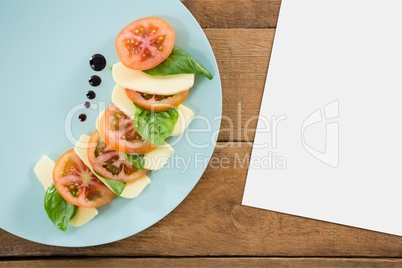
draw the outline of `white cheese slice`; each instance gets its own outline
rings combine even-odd
[[[111,98],[114,105],[127,115],[134,119],[134,116],[136,109],[131,100],[127,96],[123,87],[116,85],[113,90]],[[172,136],[180,136],[190,124],[194,118],[194,114],[191,109],[187,107],[182,104],[181,103],[178,107],[179,116],[176,124],[173,131]],[[102,116],[102,113],[96,121],[97,123]],[[99,129],[98,126],[97,124],[97,129]]]
[[[127,183],[125,188],[120,196],[131,199],[137,197],[145,188],[150,182],[149,177],[145,175],[144,177],[138,180],[133,182]],[[93,171],[93,168],[89,161],[87,154],[87,149],[89,145],[89,141],[90,137],[87,135],[82,135],[75,145],[74,150],[83,162]],[[110,190],[112,190],[106,181],[100,176],[94,173]]]
[[[45,191],[50,187],[53,182],[53,171],[55,164],[55,162],[47,156],[43,155],[34,168],[34,171],[38,179],[44,187]]]
[[[149,177],[145,175],[145,176],[140,179],[135,181],[135,182],[128,183],[127,182],[126,187],[121,196],[122,197],[129,198],[135,198],[140,195],[145,188],[151,183],[151,181]]]
[[[171,156],[174,152],[174,150],[169,144],[165,142],[164,144],[159,146],[155,149],[152,151],[145,154],[144,155],[145,164],[144,162],[144,168],[150,170],[158,170],[163,168],[163,167],[168,161]]]
[[[100,131],[99,130],[100,119],[101,120],[103,118],[105,111],[101,111],[103,112],[100,112],[98,118],[96,120],[95,124],[96,130]]]
[[[130,116],[133,120],[134,118],[134,113],[135,115],[136,108],[132,101],[127,97],[124,87],[117,85],[116,84],[112,92],[111,99],[114,105],[124,113],[128,116]]]
[[[89,144],[90,136],[86,135],[81,135],[80,139],[76,142],[74,149],[74,150],[79,157],[84,163],[84,164],[92,170],[93,169],[92,166],[89,161],[87,154],[87,149]],[[103,181],[103,178],[100,178],[101,181]]]
[[[45,154],[38,162],[34,167],[34,171],[38,179],[41,183],[46,191],[50,187],[53,182],[53,171],[55,164],[55,162],[47,156]],[[87,223],[91,220],[98,214],[98,210],[95,208],[88,208],[78,207],[77,212],[73,219],[71,219],[70,224],[76,227],[82,226]]]
[[[185,106],[181,104],[178,107],[179,116],[178,119],[177,123],[175,125],[174,129],[172,133],[172,136],[179,136],[183,134],[193,120],[194,118],[194,114],[192,110],[186,106]]]
[[[141,71],[129,69],[120,62],[113,65],[112,72],[113,78],[115,82],[125,88],[149,94],[166,95],[171,95],[179,93],[190,89],[194,85],[195,75],[193,74],[179,74],[164,76],[152,76],[145,73]]]
[[[77,213],[76,214],[73,219],[70,220],[70,224],[75,227],[80,227],[84,225],[94,218],[94,217],[98,215],[98,210],[95,208],[90,208],[78,207]]]

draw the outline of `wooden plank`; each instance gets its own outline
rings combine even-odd
[[[182,2],[189,10],[203,28],[272,28],[276,27],[281,1],[282,0],[182,0]]]
[[[99,257],[113,256],[117,257],[152,256],[182,256],[186,257],[195,256],[286,256],[365,257],[402,257],[402,238],[395,236],[349,227],[248,207],[242,206],[241,202],[247,171],[247,160],[243,165],[242,160],[248,157],[252,148],[242,143],[240,147],[236,142],[225,147],[216,149],[214,156],[215,160],[211,163],[200,181],[187,198],[171,213],[161,221],[141,233],[117,242],[102,246],[83,248],[67,248],[47,246],[27,241],[9,234],[4,231],[0,231],[0,257],[64,256],[94,256]]]
[[[337,268],[366,267],[379,268],[402,267],[402,259],[389,259],[383,258],[375,259],[359,258],[355,259],[335,258],[130,258],[104,258],[72,259],[63,259],[52,260],[46,259],[38,260],[8,261],[0,262],[0,267],[83,267],[256,267],[273,267],[284,268],[288,267],[311,268],[323,267],[330,268],[332,267]]]
[[[219,141],[252,141],[254,140],[257,117],[259,113],[265,82],[275,31],[274,29],[206,29],[205,32],[210,42],[215,54],[219,68],[222,81],[223,101],[223,116]]]

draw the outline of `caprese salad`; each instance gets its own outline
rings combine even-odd
[[[37,177],[45,188],[44,207],[49,218],[60,230],[65,231],[69,225],[78,227],[87,223],[99,213],[96,208],[106,204],[116,197],[136,198],[151,181],[147,175],[149,171],[160,170],[166,163],[175,150],[165,141],[168,137],[181,135],[194,117],[194,113],[182,103],[189,94],[197,74],[212,79],[212,74],[197,61],[175,45],[175,31],[165,19],[150,17],[134,21],[121,30],[115,40],[115,48],[120,61],[112,66],[112,75],[116,84],[111,94],[112,104],[97,118],[94,131],[90,136],[82,135],[74,147],[63,154],[56,162],[44,155],[34,168]]]

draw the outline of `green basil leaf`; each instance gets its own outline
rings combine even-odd
[[[104,180],[104,182],[108,184],[108,185],[117,196],[120,196],[124,190],[126,186],[126,183],[120,181],[107,179],[94,170],[92,171],[98,176]]]
[[[144,155],[126,155],[127,159],[137,168],[141,170],[143,170],[144,169],[145,161]]]
[[[144,109],[134,104],[136,107],[136,111],[134,115],[134,121],[135,127],[138,132],[144,139],[153,144],[158,145],[162,145],[165,139],[169,137],[172,134],[179,115],[177,107],[173,109],[167,111],[161,112],[152,112]]]
[[[72,216],[71,219],[73,219],[77,213],[78,209],[78,206],[74,206],[74,211]]]
[[[124,190],[126,186],[126,183],[119,181],[116,180],[112,180],[104,178],[104,179],[110,187],[114,193],[118,196],[120,196]]]
[[[163,76],[175,74],[197,74],[202,75],[206,77],[211,80],[213,77],[211,73],[199,62],[194,59],[188,54],[180,48],[176,46],[174,46],[173,50],[167,59],[157,66],[153,68],[143,71],[149,75],[158,76]]]
[[[47,190],[45,194],[44,201],[44,207],[47,214],[50,219],[56,227],[63,231],[67,230],[70,220],[74,217],[77,211],[77,207],[74,205],[67,202],[58,192],[53,183]]]

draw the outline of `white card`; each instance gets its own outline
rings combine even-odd
[[[396,0],[375,1],[371,0],[283,0],[272,52],[257,130],[243,200],[245,205],[388,233],[402,235],[402,32],[402,1]]]

